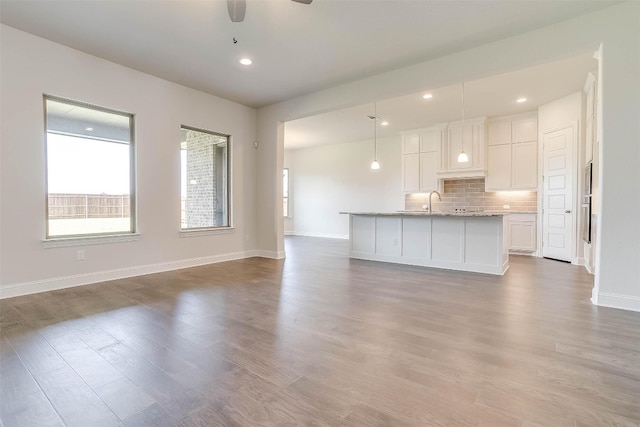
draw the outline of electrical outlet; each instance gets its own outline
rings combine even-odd
[[[84,261],[85,259],[85,251],[83,250],[77,250],[77,261]]]
[[[503,209],[510,209],[510,205],[506,204],[504,206],[503,204]]]

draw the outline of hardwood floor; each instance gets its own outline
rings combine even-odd
[[[511,257],[511,268],[504,277],[349,260],[346,241],[296,237],[287,239],[287,259],[283,261],[254,258],[80,287],[0,301],[1,342],[0,413],[3,426],[263,426],[282,425],[347,426],[640,426],[640,314],[590,305],[592,278],[582,267],[530,257]]]

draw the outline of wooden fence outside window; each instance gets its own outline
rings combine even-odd
[[[121,195],[93,194],[58,194],[49,194],[48,203],[49,219],[68,219],[91,218],[124,218],[130,216],[130,195]]]

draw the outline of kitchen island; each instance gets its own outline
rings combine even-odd
[[[492,213],[478,212],[454,213],[415,211],[386,212],[339,212],[349,215],[350,257],[360,259],[456,270],[503,275],[509,267],[507,225],[505,219],[506,213]]]

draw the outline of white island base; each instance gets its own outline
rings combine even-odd
[[[508,268],[507,228],[502,214],[475,214],[383,213],[360,213],[344,212],[350,215],[350,249],[349,256],[352,258],[455,270],[503,275]]]

